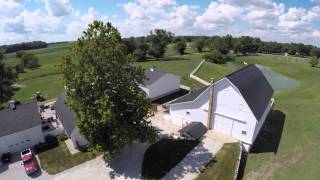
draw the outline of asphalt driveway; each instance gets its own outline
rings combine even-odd
[[[140,179],[140,175],[144,154],[146,150],[150,145],[146,143],[137,143],[132,145],[127,145],[119,154],[119,155],[109,162],[105,162],[101,156],[89,161],[62,172],[55,175],[48,175],[45,171],[41,171],[30,177],[26,175],[20,159],[19,155],[15,155],[12,163],[7,166],[5,165],[0,166],[0,180],[26,180],[30,179],[49,180],[92,180],[123,179]]]
[[[12,155],[12,162],[9,164],[1,165],[0,168],[0,180],[25,180],[32,179],[47,180],[52,179],[46,172],[42,171],[41,170],[36,173],[30,177],[26,175],[23,165],[20,163],[22,163],[21,158],[19,153],[15,153],[17,154]]]

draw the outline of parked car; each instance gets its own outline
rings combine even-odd
[[[27,175],[29,176],[38,171],[39,169],[38,163],[37,162],[31,150],[29,149],[27,149],[21,152],[22,163],[23,162],[22,164],[24,167]]]

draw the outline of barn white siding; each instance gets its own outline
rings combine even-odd
[[[167,95],[175,92],[179,90],[180,88],[180,77],[173,74],[168,73],[164,75],[159,79],[155,82],[153,83],[149,86],[147,86],[148,90],[148,98],[153,100],[159,98],[163,97]]]
[[[199,122],[203,123],[203,125],[207,126],[208,114],[208,99],[209,95],[208,93],[208,89],[202,93],[199,97],[192,102],[188,102],[173,104],[170,107],[170,121],[175,124],[182,126],[184,126],[192,122]]]
[[[226,134],[238,139],[243,142],[250,144],[252,143],[252,139],[256,123],[256,120],[254,115],[239,91],[233,85],[228,79],[225,78],[215,83],[213,90],[213,94],[212,111],[211,128],[215,130]]]
[[[12,153],[20,151],[27,148],[33,147],[33,146],[42,142],[45,142],[43,132],[41,128],[41,126],[36,126],[36,127],[25,130],[9,135],[0,138],[0,154],[3,153],[10,152]]]

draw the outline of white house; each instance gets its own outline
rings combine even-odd
[[[176,75],[171,73],[167,73],[159,71],[153,67],[151,68],[145,72],[145,78],[146,78],[143,83],[144,84],[139,84],[139,86],[146,94],[148,99],[153,100],[155,100],[165,96],[171,94],[180,90],[180,77]]]
[[[255,140],[267,116],[273,105],[273,89],[263,74],[256,65],[249,65],[231,74],[209,86],[180,98],[171,103],[169,111],[169,114],[165,115],[165,118],[172,122],[181,126],[184,126],[192,122],[202,122],[209,129],[213,129],[240,140],[245,150],[249,151],[251,146]]]
[[[86,146],[88,143],[86,139],[82,136],[76,126],[76,123],[77,119],[76,114],[69,109],[65,104],[66,96],[66,92],[63,92],[58,98],[54,106],[55,110],[56,110],[56,114],[58,118],[63,126],[67,135],[72,141],[74,146],[78,148],[79,148],[82,146]]]
[[[29,104],[20,105],[13,108],[0,110],[0,155],[4,153],[8,153],[8,152],[12,153],[20,151],[24,149],[29,148],[37,144],[45,142],[43,132],[41,126],[42,126],[39,111],[36,103],[31,103]]]

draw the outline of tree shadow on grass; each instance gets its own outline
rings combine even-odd
[[[278,149],[281,139],[284,125],[286,116],[282,111],[278,110],[272,110],[268,115],[266,120],[254,143],[251,148],[250,153],[259,153],[272,152],[276,154],[278,150]]]

